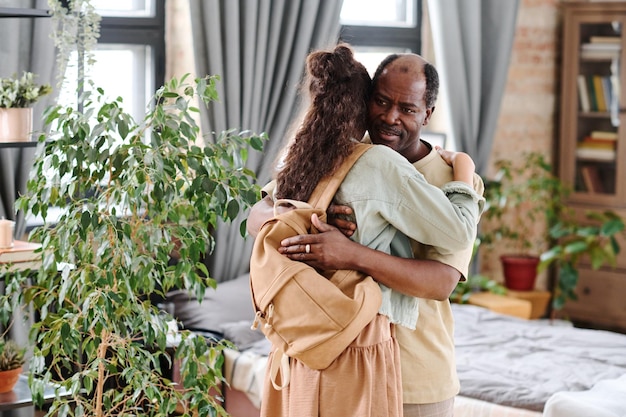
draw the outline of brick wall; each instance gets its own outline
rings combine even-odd
[[[522,0],[518,16],[516,33],[512,53],[507,85],[502,104],[502,109],[495,135],[492,160],[503,157],[510,158],[527,150],[539,151],[550,153],[557,130],[555,122],[559,88],[558,63],[560,52],[559,40],[560,22],[559,0]]]

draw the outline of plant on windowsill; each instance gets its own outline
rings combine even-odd
[[[5,341],[5,338],[0,338],[0,393],[4,393],[12,391],[18,380],[19,376],[22,372],[22,367],[25,362],[25,355],[26,349],[22,347],[16,342],[10,339]]]
[[[614,266],[620,249],[615,237],[624,231],[624,221],[614,212],[586,212],[581,220],[563,203],[571,190],[552,173],[552,167],[541,153],[525,153],[519,161],[501,160],[495,164],[500,169],[495,181],[486,181],[485,195],[487,203],[483,219],[489,223],[481,229],[481,245],[493,248],[495,244],[502,245],[513,254],[536,258],[530,272],[534,273],[533,282],[537,272],[542,272],[554,265],[557,276],[554,284],[552,308],[560,310],[568,299],[576,299],[575,291],[578,281],[578,264],[585,258],[594,269],[604,266]],[[539,236],[534,241],[531,236]],[[533,289],[529,284],[525,289]]]
[[[30,238],[43,244],[43,265],[27,286],[24,277],[13,276],[4,301],[19,297],[39,314],[30,332],[34,349],[29,382],[36,401],[41,401],[44,383],[54,383],[71,393],[68,397],[56,398],[49,407],[50,414],[96,416],[132,415],[169,416],[181,405],[202,415],[226,415],[214,393],[220,390],[223,344],[210,344],[203,338],[181,329],[174,354],[168,342],[172,317],[158,310],[149,300],[152,295],[163,296],[173,288],[184,289],[199,298],[216,286],[202,260],[215,249],[212,234],[219,220],[230,221],[260,197],[254,174],[245,165],[249,149],[261,150],[266,136],[228,130],[217,137],[200,138],[191,101],[196,96],[206,104],[217,98],[214,76],[192,81],[173,79],[157,91],[143,121],[137,123],[122,109],[120,99],[107,102],[101,89],[85,96],[84,113],[69,107],[54,106],[45,112],[45,122],[51,126],[50,135],[38,138],[42,143],[28,185],[28,192],[16,205],[27,214],[42,217],[46,225],[35,229]],[[174,385],[169,374],[173,360],[180,364],[181,383]],[[57,219],[48,219],[52,207],[60,208],[62,215]],[[171,262],[174,248],[178,254],[177,262]]]

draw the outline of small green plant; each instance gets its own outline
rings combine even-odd
[[[25,355],[26,349],[21,347],[18,343],[10,339],[5,341],[4,339],[0,339],[0,371],[6,371],[16,369],[21,367],[25,362]]]
[[[485,291],[500,295],[504,295],[507,293],[507,289],[502,285],[496,281],[482,274],[475,274],[469,276],[465,282],[459,282],[452,293],[449,298],[451,302],[462,304],[467,304],[472,293]]]
[[[577,267],[580,261],[587,258],[593,270],[606,265],[616,267],[616,258],[620,250],[616,237],[623,232],[625,227],[623,219],[612,211],[600,212],[586,212],[584,225],[570,215],[561,218],[552,225],[549,234],[554,244],[547,250],[541,254],[538,270],[543,271],[552,265],[557,267],[557,277],[554,290],[553,309],[561,309],[568,299],[577,299],[575,291],[579,277]]]
[[[0,108],[25,108],[29,107],[42,97],[52,92],[51,86],[47,84],[39,85],[35,83],[34,74],[30,72],[24,72],[20,78],[16,74],[12,77],[0,78]]]

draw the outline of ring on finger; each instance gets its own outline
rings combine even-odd
[[[305,251],[307,254],[310,253],[311,248],[310,245],[311,244],[306,244],[305,247]]]

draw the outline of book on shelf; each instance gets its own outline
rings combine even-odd
[[[585,148],[577,147],[576,151],[576,155],[579,159],[586,160],[590,160],[605,161],[609,162],[611,161],[615,161],[616,157],[616,153],[615,149],[601,149]]]
[[[33,261],[39,261],[42,257],[42,252],[37,250],[41,248],[41,244],[17,240],[14,240],[14,245],[12,248],[0,249],[0,263],[13,263]]]
[[[617,132],[611,131],[606,131],[596,130],[590,132],[589,137],[590,137],[594,139],[599,139],[616,141],[618,136],[617,137]]]
[[[601,76],[597,75],[593,75],[591,78],[593,84],[593,88],[596,99],[596,109],[601,112],[605,112],[608,111],[607,101],[606,101],[604,88]]]
[[[613,107],[613,83],[610,76],[600,75],[596,74],[592,75],[587,75],[579,74],[577,80],[580,101],[583,111],[594,111],[607,112]],[[588,101],[589,105],[589,110],[585,110],[585,106],[584,101]]]
[[[595,48],[583,47],[580,52],[580,56],[582,59],[593,60],[610,60],[619,59],[621,51],[620,49],[612,48],[601,48],[595,47]]]
[[[591,36],[589,40],[590,43],[595,44],[599,43],[602,44],[621,44],[621,36]]]
[[[621,51],[621,43],[599,42],[591,42],[589,43],[583,43],[581,46],[581,50],[586,51]]]
[[[601,79],[602,88],[604,92],[605,103],[607,111],[611,111],[612,108],[617,105],[617,102],[614,103],[613,83],[610,76],[602,76]]]
[[[585,76],[580,73],[577,78],[579,98],[580,102],[581,110],[584,112],[589,112],[591,109],[590,104],[590,100],[588,91],[586,83]]]
[[[581,167],[581,173],[586,190],[590,193],[604,193],[604,186],[599,174],[597,167],[596,167],[586,165]]]
[[[593,149],[602,149],[615,150],[616,146],[616,142],[611,140],[600,139],[596,139],[591,137],[586,137],[576,145],[578,149],[582,148]]]
[[[598,106],[597,97],[594,84],[593,81],[593,77],[591,76],[587,76],[585,77],[586,81],[588,94],[589,95],[590,107],[591,111],[598,111]]]

